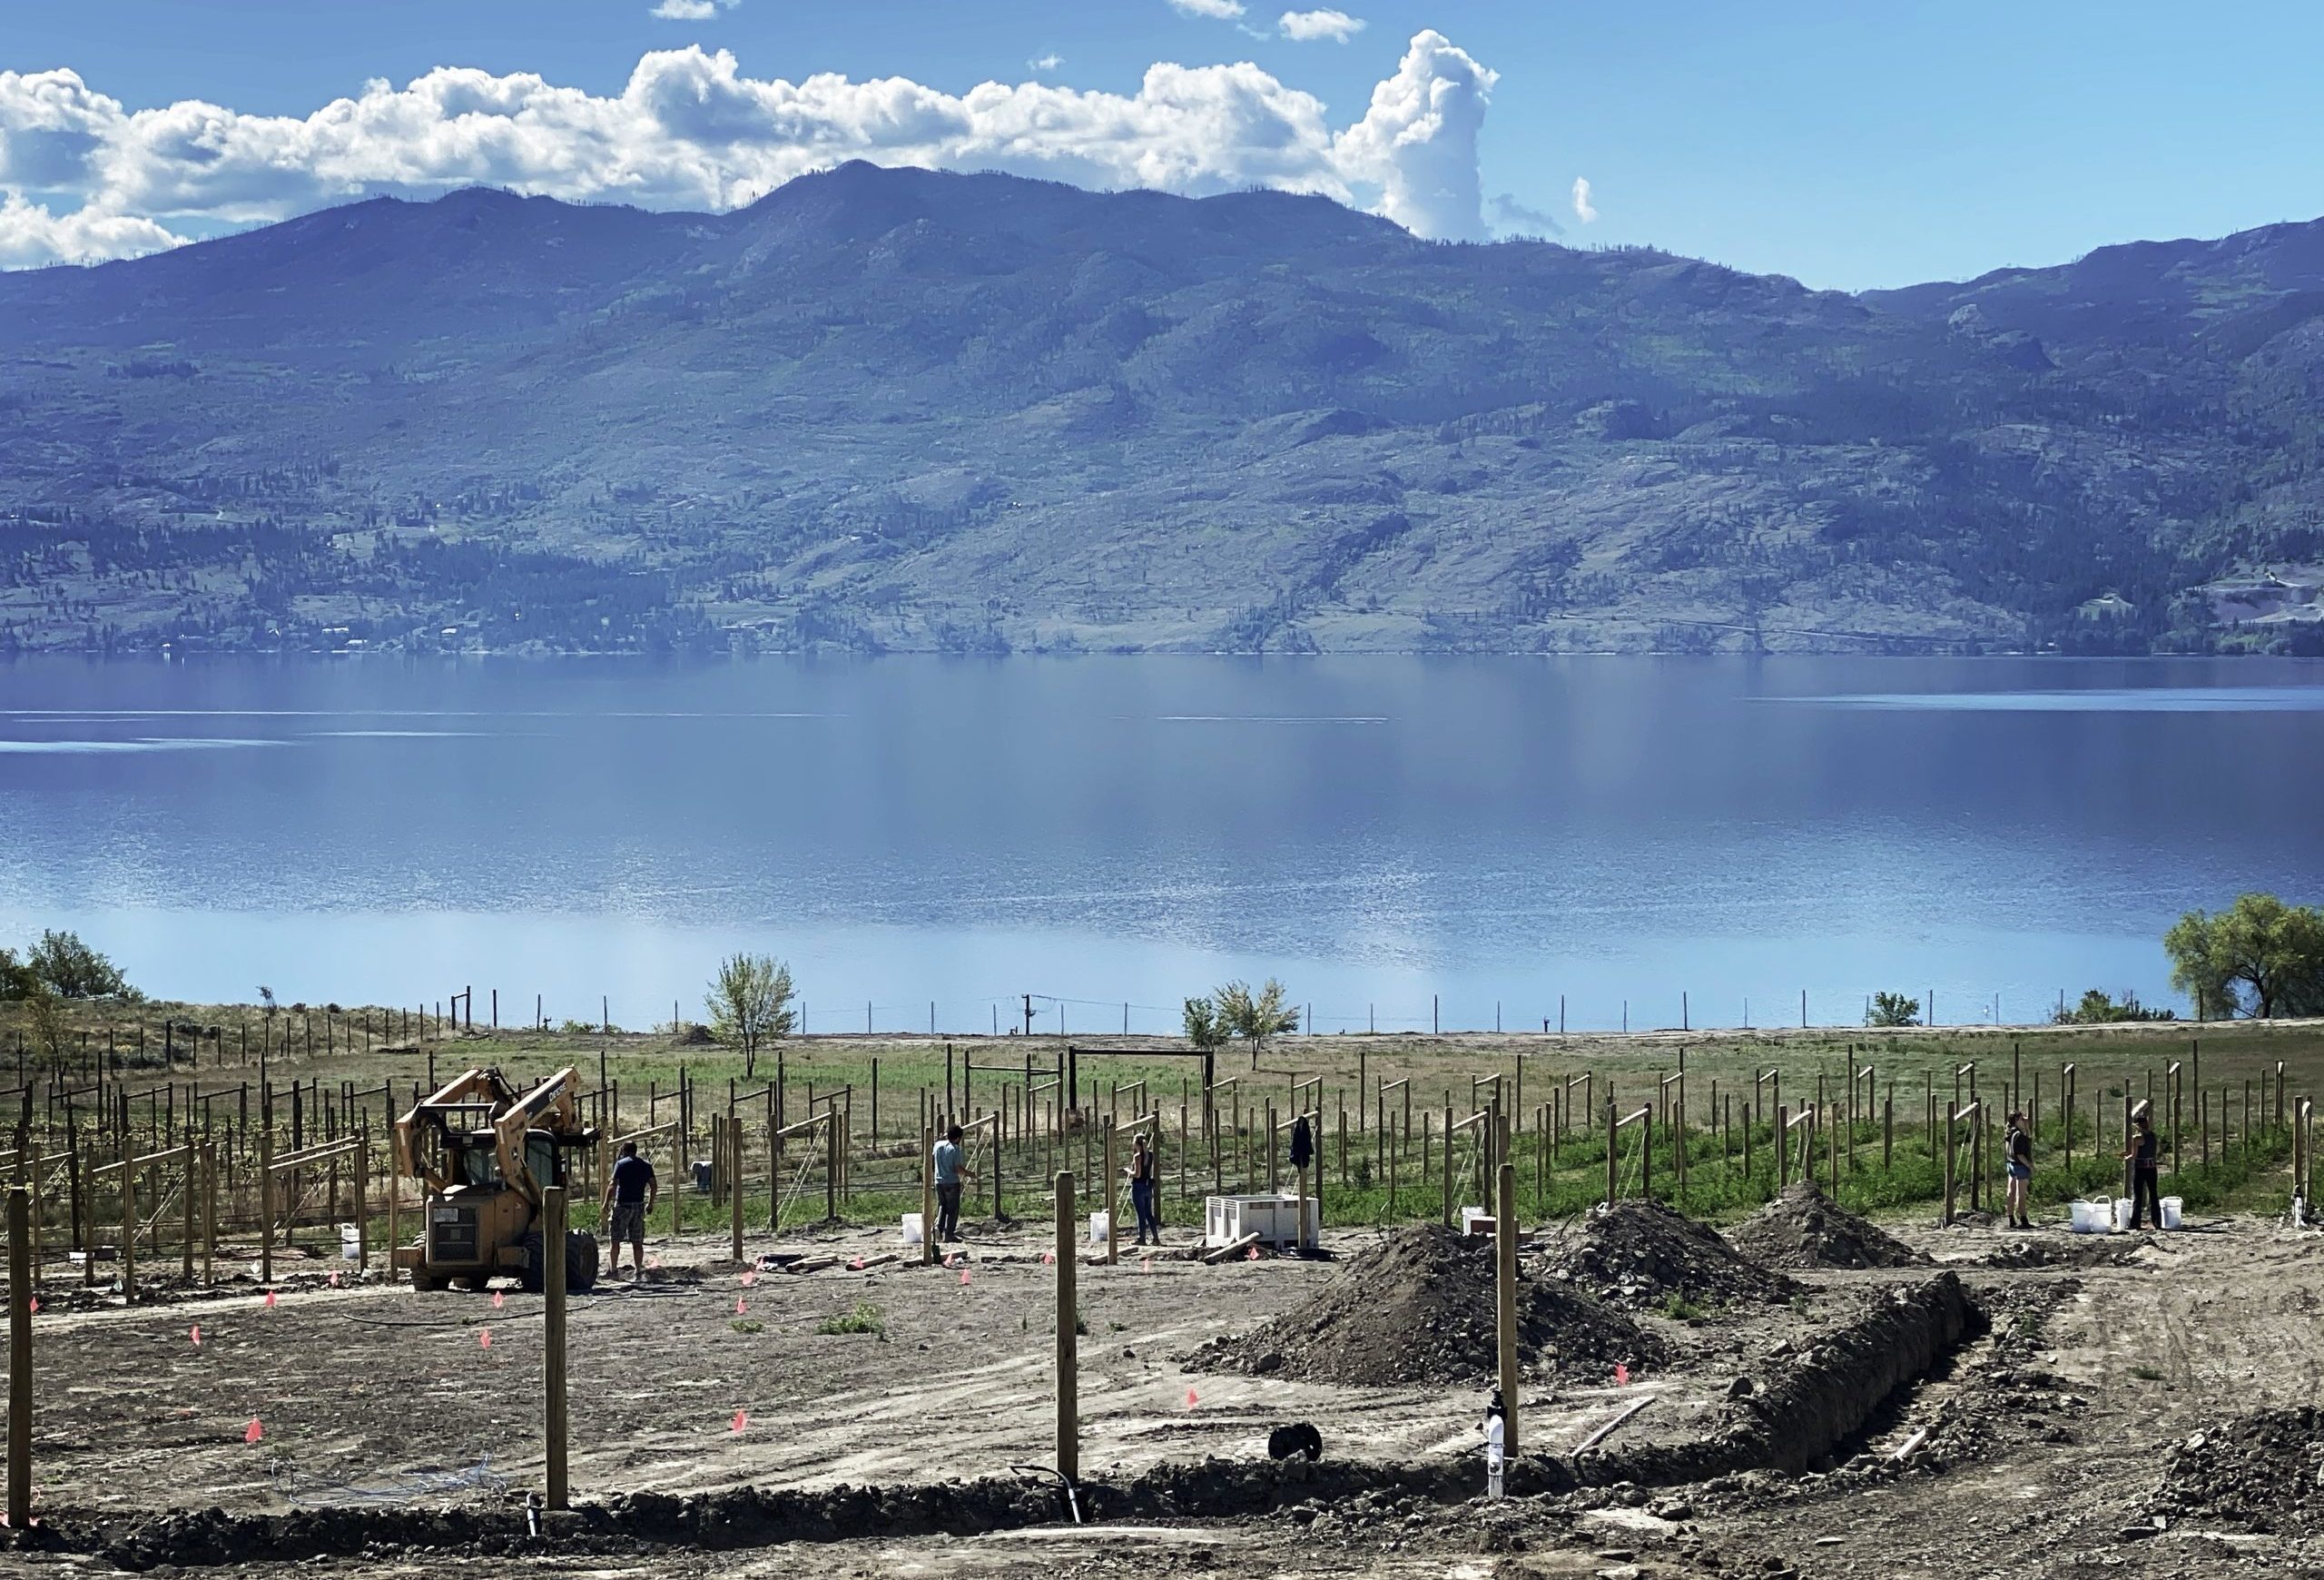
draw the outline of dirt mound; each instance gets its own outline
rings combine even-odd
[[[1898,1268],[1926,1262],[1929,1259],[1876,1226],[1833,1202],[1813,1183],[1804,1181],[1788,1186],[1758,1213],[1731,1231],[1728,1237],[1742,1254],[1763,1266],[1776,1268]]]
[[[1801,1288],[1784,1275],[1745,1260],[1717,1231],[1650,1200],[1626,1200],[1595,1207],[1548,1252],[1555,1274],[1605,1300],[1637,1308],[1663,1307],[1675,1299],[1699,1306],[1787,1301]]]
[[[1485,1381],[1497,1368],[1493,1257],[1490,1239],[1463,1239],[1441,1225],[1402,1228],[1358,1258],[1311,1299],[1239,1338],[1212,1341],[1190,1358],[1200,1368],[1354,1386],[1451,1385]],[[1659,1365],[1668,1348],[1623,1314],[1567,1287],[1528,1280],[1519,1288],[1520,1362],[1531,1368]]]
[[[2314,1406],[2261,1411],[2200,1430],[2164,1449],[2164,1467],[2152,1505],[2155,1511],[2181,1519],[2196,1518],[2260,1532],[2289,1531],[2312,1533],[2324,1528],[2324,1502],[2318,1490],[2324,1483],[2324,1412]]]
[[[2070,1235],[2061,1236],[2042,1233],[2031,1238],[2011,1238],[1975,1259],[1977,1265],[1994,1269],[2018,1269],[2049,1268],[2085,1269],[2122,1265],[2135,1259],[2142,1249],[2141,1241],[2127,1236]]]

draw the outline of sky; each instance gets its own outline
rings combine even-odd
[[[1543,235],[1575,245],[1643,244],[1850,291],[2063,262],[2110,242],[2211,234],[2324,214],[2324,97],[2313,86],[2324,46],[2324,5],[2267,0],[2214,5],[2084,0],[8,0],[0,13],[0,268],[131,256],[382,192],[424,197],[471,183],[674,210],[744,204],[792,176],[855,157],[1204,194],[1256,185],[1324,193],[1440,239]]]

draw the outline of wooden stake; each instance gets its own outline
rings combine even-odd
[[[548,1186],[543,1190],[542,1223],[545,1337],[544,1373],[546,1416],[546,1499],[548,1509],[561,1511],[568,1507],[566,1335],[566,1191],[563,1186]]]
[[[731,1213],[731,1259],[738,1263],[743,1261],[744,1218],[744,1195],[740,1166],[743,1154],[743,1121],[739,1116],[730,1115],[726,1121],[724,1157],[732,1177],[726,1180]]]
[[[1518,1451],[1519,1384],[1516,1289],[1518,1238],[1514,1164],[1504,1161],[1499,1169],[1495,1233],[1499,1382],[1504,1412],[1503,1451],[1505,1458],[1514,1458]]]
[[[1071,1171],[1060,1171],[1054,1180],[1056,1226],[1055,1264],[1057,1270],[1056,1350],[1055,1362],[1057,1397],[1057,1470],[1068,1486],[1078,1481],[1078,1358],[1077,1326],[1078,1322],[1075,1179]]]
[[[7,1415],[7,1480],[6,1510],[9,1527],[18,1533],[31,1527],[32,1463],[31,1455],[34,1399],[31,1309],[33,1292],[27,1187],[17,1185],[8,1190],[7,1221],[9,1242],[9,1406]]]

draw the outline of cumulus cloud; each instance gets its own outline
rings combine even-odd
[[[1587,178],[1577,177],[1571,190],[1571,204],[1577,219],[1584,225],[1595,222],[1599,217],[1599,212],[1593,203],[1591,184]]]
[[[648,12],[650,15],[666,20],[700,21],[711,19],[717,14],[717,6],[713,0],[662,0]]]
[[[1510,193],[1502,193],[1492,197],[1491,208],[1496,228],[1501,234],[1507,236],[1524,235],[1541,237],[1563,235],[1563,227],[1553,214],[1524,203]]]
[[[1048,53],[1028,61],[1029,67],[1037,74],[1052,72],[1059,68],[1064,63],[1061,56],[1054,53]]]
[[[1413,37],[1395,74],[1375,86],[1365,118],[1336,137],[1334,149],[1342,168],[1383,188],[1379,212],[1420,235],[1453,240],[1481,240],[1485,238],[1476,143],[1496,75],[1434,30],[1423,30]]]
[[[1321,101],[1250,64],[1150,66],[1134,94],[1078,90],[1044,82],[985,83],[955,95],[901,77],[858,81],[826,73],[794,82],[748,77],[732,53],[692,46],[645,54],[619,93],[603,96],[526,74],[439,66],[399,87],[379,79],[306,115],[253,115],[195,99],[130,112],[70,71],[0,74],[0,193],[7,197],[13,258],[33,262],[129,255],[236,225],[272,221],[350,198],[383,193],[424,197],[477,183],[566,199],[623,202],[651,208],[724,210],[750,202],[793,177],[852,159],[947,169],[997,169],[1100,188],[1141,187],[1199,195],[1264,186],[1369,204],[1422,236],[1470,239],[1486,234],[1476,172],[1477,137],[1494,74],[1434,32],[1420,33],[1358,123],[1334,132]]]
[[[1168,0],[1172,7],[1182,14],[1218,20],[1234,20],[1245,15],[1246,7],[1239,0]]]
[[[1283,35],[1295,41],[1329,40],[1344,44],[1366,25],[1364,21],[1335,9],[1320,8],[1303,12],[1286,11],[1278,18],[1278,29]]]
[[[0,199],[0,270],[24,269],[62,263],[87,263],[148,254],[182,244],[188,238],[176,235],[150,219],[80,211],[59,215],[13,193]]]

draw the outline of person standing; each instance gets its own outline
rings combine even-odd
[[[1142,1129],[1135,1135],[1128,1171],[1137,1230],[1137,1245],[1143,1247],[1150,1243],[1158,1247],[1162,1241],[1157,1199],[1157,1175],[1156,1153],[1149,1146],[1147,1133]]]
[[[2134,1231],[2142,1226],[2142,1212],[2152,1212],[2153,1229],[2162,1228],[2159,1195],[2159,1141],[2152,1129],[2151,1120],[2143,1106],[2133,1115],[2134,1133],[2131,1147],[2122,1157],[2132,1164],[2132,1216],[2130,1228]]]
[[[962,1146],[963,1130],[955,1123],[933,1150],[932,1161],[939,1207],[938,1240],[948,1243],[960,1241],[959,1222],[962,1196],[962,1183],[967,1171]]]
[[[2032,1137],[2023,1111],[2010,1112],[2004,1141],[2007,1185],[2006,1208],[2010,1228],[2031,1229],[2028,1209],[2033,1155]]]
[[[633,1249],[632,1278],[639,1276],[643,1271],[645,1220],[658,1197],[658,1181],[653,1165],[640,1155],[635,1141],[623,1141],[601,1202],[601,1215],[607,1223],[612,1277],[620,1272],[620,1248],[625,1239]]]

